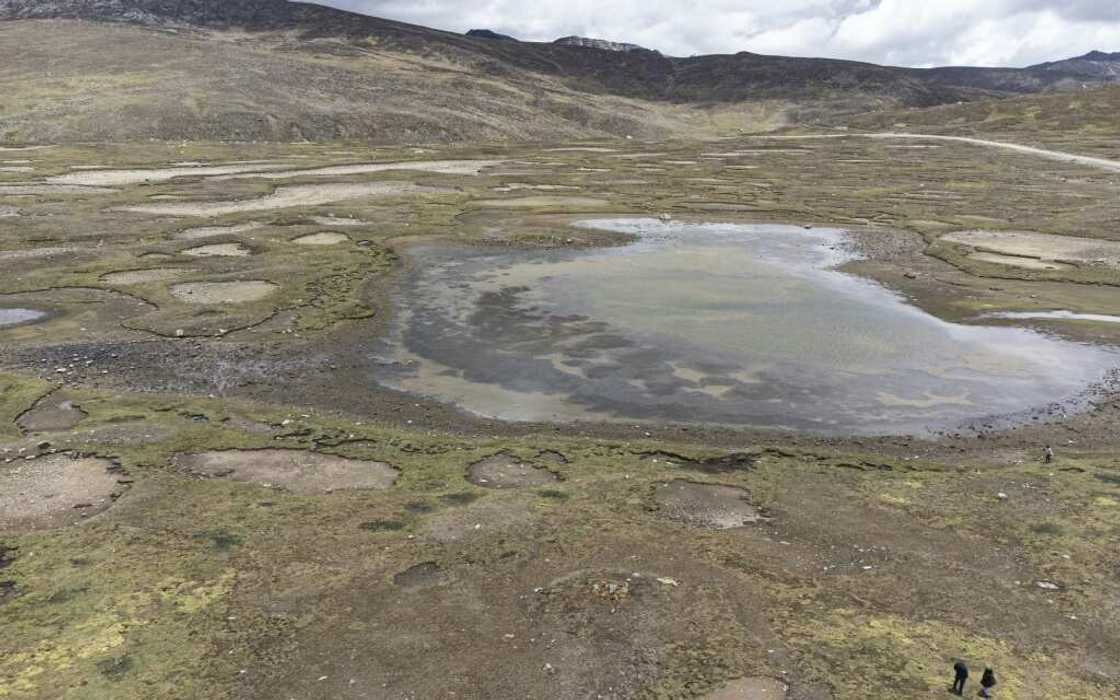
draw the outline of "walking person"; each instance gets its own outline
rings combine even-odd
[[[969,673],[968,668],[963,660],[957,660],[953,667],[955,675],[955,679],[953,685],[953,693],[959,696],[964,695],[964,689]]]
[[[1047,444],[1045,447],[1043,455],[1045,464],[1049,464],[1052,462],[1054,455],[1051,445]]]
[[[992,698],[992,689],[997,683],[994,672],[991,668],[986,668],[982,676],[980,683],[981,687],[980,696],[986,698]]]

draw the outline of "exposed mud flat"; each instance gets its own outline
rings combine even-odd
[[[564,185],[548,184],[512,183],[508,183],[502,186],[494,187],[493,191],[501,193],[526,190],[539,191],[579,191],[581,187]]]
[[[170,288],[172,295],[184,302],[198,304],[247,303],[262,300],[274,294],[280,287],[276,283],[260,280],[250,281],[218,282],[197,282],[177,284]]]
[[[527,494],[512,492],[503,494],[494,494],[470,501],[462,507],[445,509],[426,518],[422,533],[433,541],[445,544],[461,542],[471,542],[530,527],[540,515]]]
[[[158,183],[184,177],[213,176],[285,168],[290,166],[282,163],[277,164],[224,165],[220,166],[203,166],[187,165],[178,167],[147,169],[89,170],[68,173],[47,178],[48,183],[64,185],[97,186],[119,187],[147,183]]]
[[[1073,312],[1066,310],[1051,310],[1049,311],[1018,311],[996,312],[985,314],[981,318],[989,318],[1013,320],[1043,320],[1066,321],[1081,321],[1101,323],[1120,323],[1120,316],[1104,314],[1084,313]]]
[[[39,401],[32,409],[21,415],[17,421],[17,425],[24,431],[29,433],[44,432],[56,432],[67,431],[75,427],[85,419],[87,415],[76,402],[61,392],[55,392]]]
[[[219,236],[236,235],[253,231],[264,227],[265,224],[257,222],[249,222],[249,223],[227,226],[213,226],[189,228],[172,234],[172,239],[177,240],[196,240]]]
[[[33,309],[23,308],[0,308],[0,328],[31,323],[47,318],[46,312]]]
[[[115,465],[110,460],[95,458],[76,458],[64,453],[27,460],[21,459],[0,465],[0,531],[22,531],[43,530],[70,525],[103,511],[111,506],[115,497],[123,490]]]
[[[978,261],[1003,265],[1024,269],[1046,271],[1066,270],[1071,269],[1073,265],[1051,261],[1042,260],[1035,258],[984,252],[976,252],[968,255],[969,259]]]
[[[447,192],[447,190],[397,182],[376,183],[301,185],[280,187],[272,194],[255,199],[247,200],[184,204],[165,204],[125,207],[122,211],[179,217],[214,217],[237,213],[265,211],[303,206],[314,206],[339,201],[369,197],[387,197],[417,194],[437,194]]]
[[[609,202],[603,199],[586,197],[536,196],[502,199],[487,199],[477,200],[472,203],[480,207],[495,208],[521,209],[528,208],[593,208],[609,206]]]
[[[7,261],[31,259],[48,257],[73,252],[75,249],[71,247],[45,247],[29,249],[13,250],[0,251],[0,261]]]
[[[702,483],[684,480],[677,480],[655,486],[654,502],[661,517],[695,526],[718,530],[736,529],[766,520],[759,510],[751,504],[750,492],[740,487],[717,484]]]
[[[369,226],[370,222],[359,219],[334,216],[314,216],[310,219],[318,225],[330,227],[356,227]]]
[[[1073,262],[1102,264],[1114,267],[1120,266],[1120,242],[1029,232],[995,231],[972,230],[952,233],[942,236],[941,240],[962,244],[988,252],[1023,258],[1033,258],[1039,261]]]
[[[405,161],[381,163],[373,163],[333,166],[301,170],[289,170],[278,172],[259,172],[255,174],[242,174],[220,179],[245,178],[268,179],[289,179],[303,177],[338,177],[394,171],[413,171],[452,175],[477,175],[484,169],[501,165],[505,161],[489,160],[445,160],[443,161]]]
[[[21,216],[21,211],[18,207],[6,206],[0,206],[0,218],[12,218]]]
[[[571,146],[573,147],[560,147],[545,149],[545,152],[575,152],[598,153],[616,153],[619,149],[607,147]]]
[[[99,194],[115,192],[115,188],[57,184],[14,184],[12,185],[0,185],[0,196],[30,196],[64,194]]]
[[[468,470],[468,481],[482,487],[495,489],[533,487],[553,484],[559,481],[558,476],[549,470],[529,464],[508,454],[500,453],[471,464]]]
[[[125,286],[145,284],[173,280],[194,271],[190,268],[182,268],[169,267],[165,268],[155,268],[135,270],[129,270],[107,273],[100,278],[102,282],[116,286]]]
[[[192,257],[247,257],[253,252],[241,243],[222,243],[220,244],[210,244],[191,248],[181,251],[181,254]]]
[[[320,232],[318,233],[310,234],[296,238],[292,242],[298,245],[309,246],[328,246],[337,245],[351,240],[347,235],[335,232]]]
[[[263,449],[259,450],[234,450],[178,455],[173,460],[177,467],[197,475],[212,478],[225,478],[285,490],[301,495],[325,494],[341,490],[382,490],[390,488],[396,481],[398,474],[396,469],[384,462],[355,460],[308,451],[281,449]]]

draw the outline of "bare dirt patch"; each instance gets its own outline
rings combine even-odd
[[[252,251],[240,243],[221,243],[199,246],[181,251],[182,254],[192,257],[248,257]]]
[[[523,531],[533,525],[539,515],[528,495],[511,492],[501,496],[496,494],[473,501],[463,507],[441,511],[426,519],[423,533],[434,541],[446,544],[459,542],[468,543],[514,531]]]
[[[749,491],[740,487],[696,482],[681,479],[655,486],[654,501],[658,512],[662,517],[694,526],[720,530],[739,528],[767,519],[751,504]]]
[[[368,197],[387,197],[411,194],[427,194],[442,193],[446,190],[399,182],[377,182],[369,183],[309,185],[299,185],[280,187],[272,194],[255,199],[198,203],[174,203],[127,207],[123,211],[175,217],[214,217],[237,213],[263,211],[295,207],[309,207],[338,201]]]
[[[476,175],[486,168],[501,165],[504,161],[488,160],[444,160],[442,161],[426,161],[373,163],[333,166],[311,169],[236,175],[226,179],[239,178],[284,179],[306,177],[347,176],[392,171],[414,171],[453,175]]]
[[[0,251],[0,261],[22,260],[49,257],[65,253],[72,252],[75,248],[67,247],[44,247],[29,249]]]
[[[302,495],[323,494],[341,490],[388,489],[396,482],[398,471],[385,462],[355,460],[314,452],[283,449],[264,449],[260,450],[233,450],[179,455],[174,458],[174,465],[194,474],[211,478],[224,478],[276,488]]]
[[[197,282],[174,285],[171,289],[172,296],[187,303],[198,304],[247,303],[261,300],[270,296],[279,289],[279,285],[264,280],[253,280],[249,281],[219,282]]]
[[[203,167],[191,166],[154,169],[136,169],[80,171],[47,178],[47,182],[55,184],[90,186],[125,186],[138,184],[163,182],[182,177],[227,175],[231,174],[285,168],[288,164],[254,165],[234,165]]]
[[[481,487],[499,489],[543,486],[556,483],[560,480],[558,476],[549,470],[526,463],[509,454],[500,453],[471,464],[468,469],[468,481]]]
[[[1120,268],[1120,242],[1022,231],[997,231],[971,230],[951,233],[943,236],[941,240],[962,244],[975,248],[979,251],[1046,261],[1104,264]]]
[[[14,185],[0,185],[0,196],[31,196],[61,194],[94,194],[114,192],[114,188],[56,184],[16,184]]]
[[[321,232],[310,234],[296,238],[292,242],[298,245],[313,246],[327,246],[336,245],[350,240],[348,236],[344,234],[335,232]]]
[[[775,679],[762,677],[743,678],[730,681],[720,688],[704,696],[702,700],[780,700],[786,697],[788,686],[784,683]]]
[[[577,146],[573,147],[561,147],[546,149],[546,152],[576,152],[599,153],[615,153],[618,149],[606,147],[590,147]]]
[[[27,460],[19,459],[0,466],[0,531],[19,531],[42,530],[73,524],[107,509],[124,488],[119,480],[118,468],[109,460],[97,458],[76,458],[63,453]]]
[[[71,399],[67,395],[60,393],[54,393],[38,402],[32,409],[21,415],[17,421],[17,425],[23,430],[30,433],[43,432],[58,432],[70,430],[76,426],[86,417],[86,413]]]
[[[1049,271],[1070,269],[1072,265],[1050,261],[1046,261],[1035,258],[1017,256],[983,252],[976,252],[969,255],[969,259],[978,261],[1003,265],[1024,269]]]
[[[539,196],[529,196],[504,199],[488,199],[475,201],[476,205],[489,208],[509,208],[513,209],[558,207],[579,208],[605,207],[609,204],[607,200],[585,197]]]
[[[107,284],[120,286],[138,285],[171,280],[193,271],[189,268],[155,268],[136,270],[130,270],[108,273],[101,277],[101,281]]]
[[[171,235],[174,240],[196,240],[219,236],[240,234],[249,232],[264,227],[265,224],[257,222],[249,222],[249,223],[227,226],[213,226],[189,228]]]
[[[445,580],[445,574],[436,562],[429,561],[414,565],[394,575],[393,582],[396,586],[408,590],[413,590],[438,585]]]
[[[353,227],[368,226],[369,222],[359,219],[331,216],[315,216],[310,219],[318,225],[335,227],[339,226],[346,227]]]

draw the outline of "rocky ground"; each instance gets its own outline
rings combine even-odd
[[[947,692],[954,658],[996,668],[1004,698],[1098,698],[1120,692],[1117,544],[1120,540],[1120,402],[1103,386],[1087,407],[1052,405],[1031,416],[988,420],[942,435],[850,439],[693,426],[502,423],[379,387],[369,345],[386,329],[403,246],[435,236],[475,245],[559,247],[622,244],[611,235],[568,226],[581,215],[611,213],[842,226],[865,257],[847,270],[877,280],[947,321],[970,321],[983,312],[1045,310],[1120,315],[1119,272],[1108,255],[1049,258],[1034,248],[988,250],[960,232],[980,230],[1116,241],[1118,173],[961,144],[840,139],[796,142],[745,138],[703,143],[570,144],[547,148],[418,150],[315,145],[54,147],[0,150],[0,186],[0,429],[0,697],[634,697],[787,698],[937,697]],[[1117,344],[1120,323],[1032,320],[1033,325],[1081,342]],[[1053,465],[1039,460],[1047,442],[1057,449]]]

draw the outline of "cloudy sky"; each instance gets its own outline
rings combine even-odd
[[[762,53],[843,58],[909,66],[954,65],[1020,66],[1078,55],[1094,49],[1120,52],[1120,0],[545,0],[539,3],[522,0],[315,0],[321,4],[458,32],[483,27],[532,41],[545,41],[572,34],[632,42],[677,56],[746,50]]]

